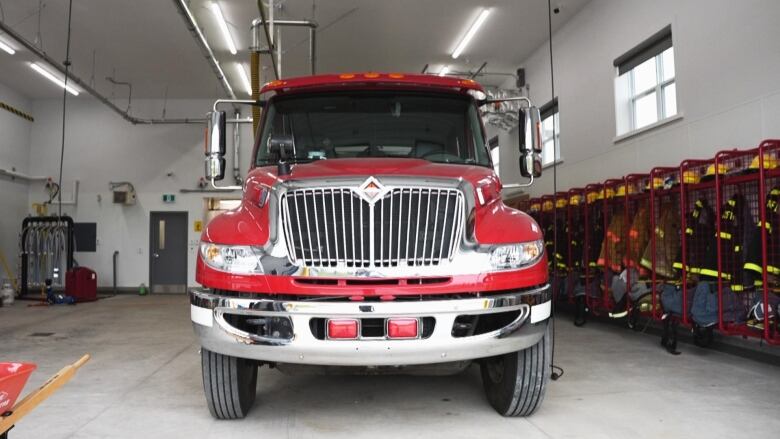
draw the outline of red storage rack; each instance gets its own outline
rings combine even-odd
[[[698,201],[705,202],[714,212],[716,200],[714,180],[702,183],[701,179],[706,173],[707,168],[714,165],[714,159],[708,160],[687,160],[682,162],[680,168],[680,174],[683,181],[680,194],[681,232],[681,259],[680,263],[682,291],[682,323],[687,326],[692,324],[690,316],[691,303],[699,274],[699,262],[705,258],[707,251],[706,242],[692,239],[688,232],[693,227],[688,222],[688,216]]]
[[[769,344],[780,345],[780,315],[777,307],[780,303],[780,258],[780,208],[777,203],[780,197],[776,191],[780,190],[780,168],[778,164],[780,160],[780,140],[765,140],[759,146],[759,186],[760,202],[758,227],[761,233],[761,287],[757,292],[762,295],[763,321],[763,337]],[[772,199],[767,198],[771,195]]]
[[[527,212],[537,223],[540,223],[541,211],[541,198],[531,198],[528,203],[529,205]]]
[[[640,279],[633,279],[631,270],[627,270],[627,286],[635,282],[648,280],[649,271],[641,267],[641,258],[649,240],[650,230],[649,211],[650,191],[650,174],[629,174],[624,178],[625,186],[624,208],[626,220],[624,239],[626,243],[622,267],[636,269]],[[627,310],[635,308],[632,297],[627,291]],[[643,302],[650,297],[644,296],[638,299]]]
[[[568,268],[567,285],[567,292],[568,300],[571,304],[575,302],[575,290],[579,284],[585,263],[584,252],[584,229],[585,207],[585,191],[581,188],[576,188],[568,190],[567,195],[568,200],[567,207],[567,264]]]
[[[626,209],[626,182],[625,178],[606,180],[603,185],[604,189],[603,209],[604,227],[604,240],[599,258],[598,265],[603,268],[603,289],[602,308],[607,311],[611,311],[615,306],[611,291],[612,277],[620,275],[627,249],[627,230],[629,226]]]
[[[681,196],[683,188],[680,167],[655,167],[650,174],[650,192],[649,197],[650,219],[650,240],[648,245],[649,255],[645,252],[641,262],[642,266],[649,270],[650,283],[652,290],[650,316],[656,320],[661,319],[662,315],[660,292],[665,284],[680,285],[682,272],[674,269],[674,263],[680,251],[681,239],[681,214],[680,210]],[[672,226],[672,232],[679,236],[670,238],[665,236],[670,231],[665,229],[664,221],[676,221],[676,226]],[[677,244],[662,248],[666,239],[670,239]],[[659,253],[664,260],[659,260]]]
[[[716,171],[715,183],[716,191],[716,232],[717,240],[718,330],[724,334],[763,337],[765,332],[748,327],[747,316],[756,299],[757,292],[754,284],[746,285],[744,265],[745,235],[761,220],[760,215],[761,206],[764,202],[760,189],[765,183],[758,169],[754,172],[749,169],[751,161],[759,155],[759,147],[751,150],[741,150],[723,151],[717,154],[715,160],[716,169],[725,168],[725,174]],[[742,225],[732,229],[728,226],[733,219]],[[727,204],[735,203],[731,209],[727,209]]]
[[[553,289],[559,301],[564,299],[573,301],[573,296],[568,288],[569,261],[568,226],[568,192],[556,192],[553,197],[554,205],[554,209],[550,216],[549,220],[552,225],[552,236],[548,239],[552,239],[553,245],[549,254],[552,258],[551,273],[552,283]],[[565,295],[560,293],[565,291]]]
[[[537,221],[543,233],[544,238],[545,250],[547,256],[549,280],[553,297],[557,299],[557,295],[556,284],[554,276],[553,268],[555,261],[553,246],[554,246],[553,215],[555,199],[553,195],[545,195],[540,198],[541,210]]]
[[[585,262],[584,267],[584,280],[586,295],[586,305],[591,312],[598,314],[603,305],[603,296],[601,289],[602,272],[597,261],[604,238],[605,223],[603,214],[604,209],[603,196],[604,188],[602,184],[590,184],[585,187],[585,206],[583,210],[584,222],[584,243],[583,250]]]

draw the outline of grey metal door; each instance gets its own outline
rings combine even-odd
[[[187,279],[187,232],[188,216],[187,212],[150,212],[150,292],[155,293],[186,293]]]

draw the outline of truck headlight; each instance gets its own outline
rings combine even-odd
[[[263,252],[258,248],[250,246],[232,245],[224,245],[202,242],[200,248],[201,257],[206,264],[211,267],[218,270],[238,274],[264,274],[263,267],[260,261]]]
[[[538,240],[519,244],[501,245],[492,250],[490,260],[492,266],[497,269],[514,269],[533,264],[539,260],[542,256],[544,251],[544,244],[543,240]]]

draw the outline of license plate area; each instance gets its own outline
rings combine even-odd
[[[436,323],[435,318],[431,317],[397,318],[337,318],[331,319],[320,317],[315,317],[310,319],[310,330],[315,338],[321,340],[395,340],[426,339],[430,337],[433,332]],[[335,338],[329,336],[329,320],[332,321],[344,321],[353,320],[357,322],[358,331],[357,338]],[[395,331],[399,330],[398,325],[391,325],[390,322],[395,321],[400,324],[411,319],[417,321],[417,328],[416,335],[412,337],[401,336],[391,337],[390,331]],[[335,325],[331,324],[330,328],[333,329]]]

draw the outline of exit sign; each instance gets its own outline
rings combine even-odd
[[[175,195],[173,194],[163,194],[162,197],[162,201],[166,203],[174,203],[175,201]]]

